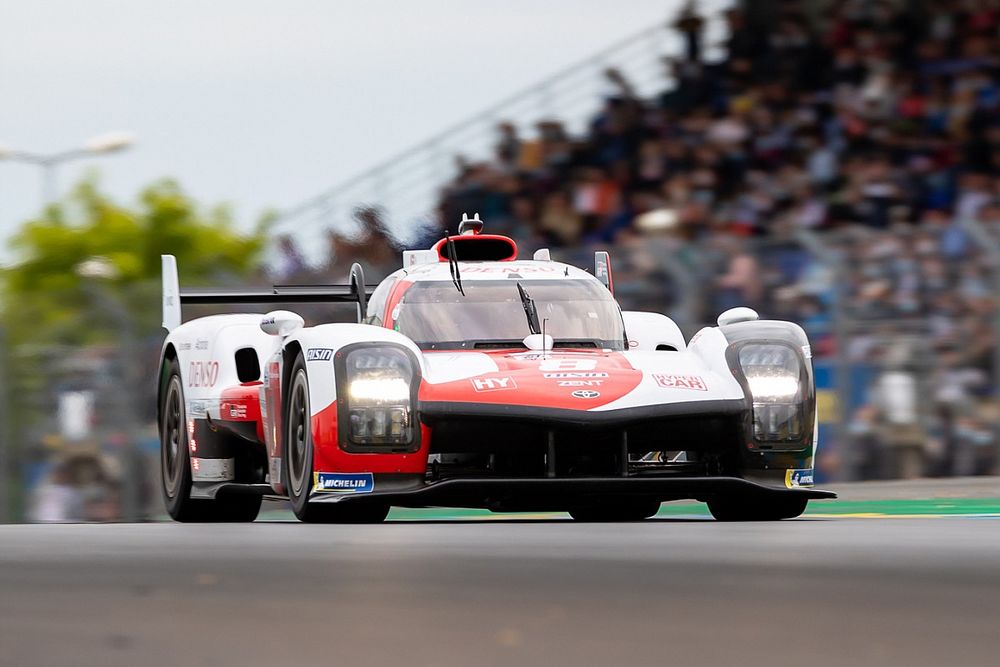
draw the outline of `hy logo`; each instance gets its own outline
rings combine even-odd
[[[576,390],[578,391],[573,391],[571,395],[576,398],[585,399],[591,399],[596,398],[600,396],[600,392],[592,390]]]
[[[471,381],[476,392],[483,392],[510,389],[516,389],[517,385],[512,377],[507,376],[505,377],[473,378]]]

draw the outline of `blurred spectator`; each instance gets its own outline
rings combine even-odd
[[[329,277],[322,279],[326,282],[347,282],[352,263],[359,262],[364,267],[366,283],[377,282],[397,268],[401,249],[399,245],[384,223],[381,210],[377,207],[366,206],[355,209],[354,218],[360,229],[358,235],[353,239],[333,231],[329,232],[327,238],[328,248],[327,259],[324,271]]]
[[[722,311],[739,306],[756,306],[761,296],[760,270],[756,258],[745,249],[745,245],[735,238],[731,238],[724,241],[724,248],[727,259],[725,272],[716,279],[716,310]]]
[[[58,459],[48,465],[48,470],[33,490],[28,512],[28,520],[34,522],[77,522],[81,521],[104,522],[120,520],[122,516],[122,497],[120,485],[121,470],[116,470],[121,464],[112,457],[90,453],[61,454]],[[140,514],[144,514],[149,501],[148,494],[140,492],[137,500],[140,505]],[[136,468],[141,475],[145,474],[143,470]]]
[[[43,480],[33,490],[28,516],[29,521],[43,523],[60,523],[82,521],[85,517],[83,499],[75,484],[70,466],[64,461],[53,465]]]
[[[498,162],[501,165],[508,171],[512,171],[516,169],[520,155],[521,143],[515,126],[508,122],[503,122],[497,126],[499,137],[495,150],[495,155]]]
[[[539,222],[539,226],[545,237],[555,245],[573,245],[580,239],[583,229],[583,220],[579,213],[571,207],[567,196],[562,192],[557,191],[550,194],[546,197]]]
[[[305,271],[307,267],[305,260],[291,236],[285,235],[278,238],[279,263],[275,269],[275,274],[279,281],[285,282],[293,281]]]
[[[108,472],[108,462],[96,457],[84,456],[71,459],[73,474],[72,479],[82,505],[84,521],[104,522],[118,520],[121,515],[121,493],[119,480]],[[141,484],[145,477],[141,469],[135,469],[136,482]],[[146,500],[140,491],[140,506],[145,507]]]
[[[882,478],[899,478],[912,479],[923,475],[925,467],[925,448],[927,441],[926,432],[921,422],[919,410],[919,390],[915,374],[907,368],[910,361],[907,357],[911,353],[906,348],[896,347],[887,351],[889,367],[878,378],[875,390],[876,406],[879,412],[879,421],[881,429],[880,440],[885,449],[882,461]]]
[[[849,463],[850,477],[865,480],[882,478],[886,471],[886,467],[883,461],[883,455],[878,426],[879,411],[874,405],[866,404],[857,409],[846,426],[851,442],[852,459]]]
[[[685,55],[687,60],[696,62],[701,60],[702,40],[702,32],[704,25],[704,19],[697,12],[693,0],[686,4],[672,25],[685,37]]]

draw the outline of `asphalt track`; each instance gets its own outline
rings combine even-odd
[[[806,518],[778,523],[722,524],[695,516],[622,524],[579,524],[564,520],[448,521],[395,521],[375,526],[312,526],[286,522],[227,525],[136,524],[0,526],[0,663],[12,665],[422,664],[447,665],[567,664],[780,665],[1000,665],[1000,518]]]

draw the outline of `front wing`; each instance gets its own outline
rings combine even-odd
[[[660,502],[687,499],[706,501],[713,498],[738,497],[751,501],[781,496],[811,499],[829,499],[837,497],[834,492],[810,488],[779,488],[736,477],[690,477],[644,478],[602,477],[598,478],[480,479],[450,479],[424,484],[416,488],[379,490],[379,478],[375,479],[374,492],[361,494],[315,494],[310,502],[386,503],[403,507],[450,506],[463,507],[481,507],[501,511],[561,511],[592,498],[639,497],[654,499]]]

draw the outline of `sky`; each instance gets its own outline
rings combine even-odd
[[[632,33],[666,19],[682,0],[426,0],[412,1],[210,0],[0,0],[0,146],[39,153],[63,151],[107,131],[133,131],[138,144],[125,153],[63,164],[56,175],[62,193],[89,169],[99,168],[103,187],[119,200],[132,201],[142,185],[171,176],[203,204],[229,203],[242,227],[249,229],[263,210],[288,208]],[[42,205],[41,175],[35,166],[0,160],[0,237],[4,241]],[[1,262],[15,260],[7,249],[0,249]]]

